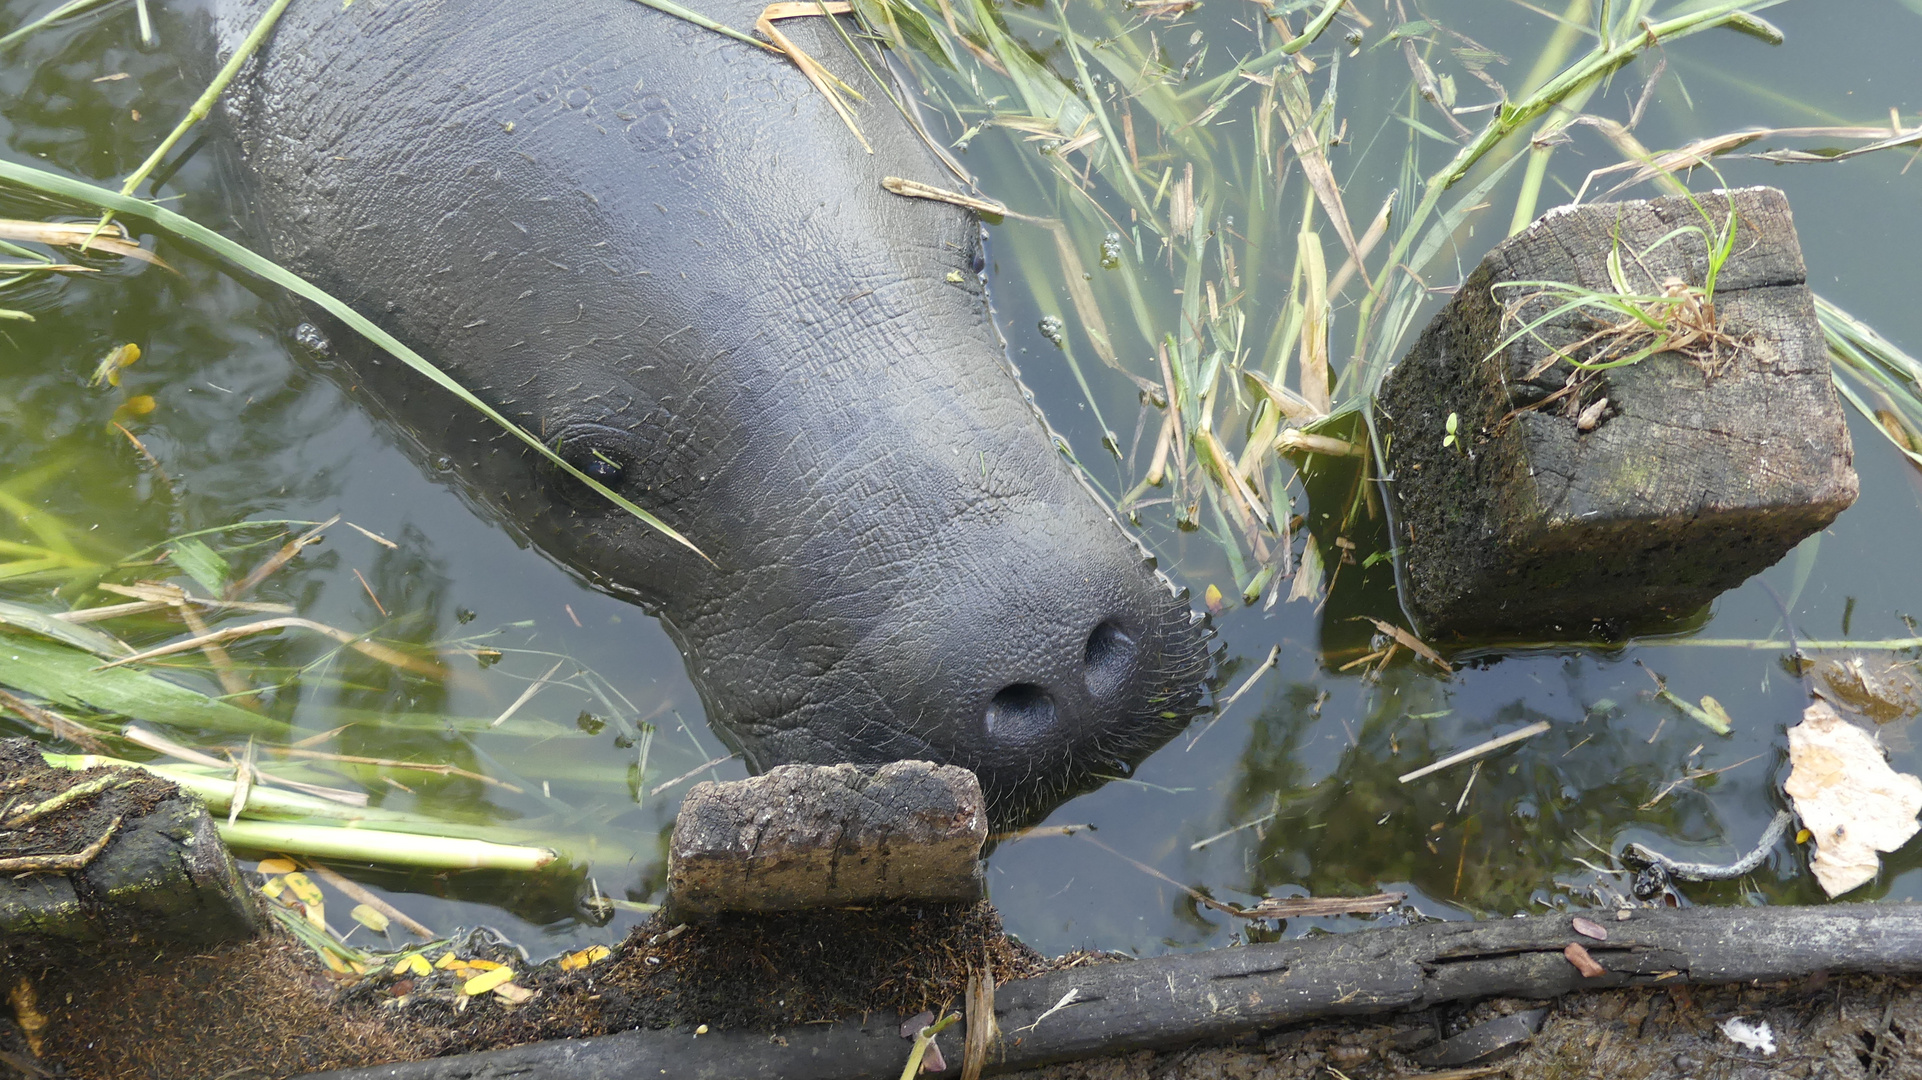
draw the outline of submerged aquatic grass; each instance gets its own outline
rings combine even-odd
[[[254,589],[290,565],[335,522],[255,520],[184,531],[133,553],[114,550],[95,522],[70,522],[50,509],[46,496],[72,462],[51,460],[0,480],[0,557],[0,586],[14,599],[0,602],[0,684],[13,690],[0,699],[0,713],[88,751],[158,752],[208,763],[225,756],[238,815],[272,803],[282,788],[336,792],[344,774],[378,796],[399,794],[447,813],[444,800],[423,800],[424,790],[479,783],[518,810],[487,806],[404,822],[412,832],[500,830],[503,815],[523,817],[509,833],[603,854],[617,853],[618,843],[575,844],[578,823],[605,810],[581,810],[550,794],[550,782],[627,788],[632,802],[722,764],[693,734],[649,763],[658,710],[641,709],[586,664],[566,658],[571,670],[555,682],[591,703],[572,726],[534,715],[452,716],[429,708],[367,708],[355,704],[402,692],[404,702],[443,700],[459,677],[445,665],[463,656],[488,666],[519,651],[511,639],[482,645],[483,635],[428,641],[438,623],[432,612],[387,609],[372,583],[354,571],[381,621],[373,626],[332,625],[287,605],[251,600]],[[0,220],[0,269],[0,294],[59,274],[96,272],[122,258],[173,269],[113,219],[150,222],[166,240],[198,248],[236,273],[269,282],[333,314],[385,351],[459,397],[581,482],[692,550],[689,540],[574,466],[343,303],[193,219],[135,194],[211,109],[250,52],[264,41],[287,0],[277,0],[180,122],[115,191],[17,161],[0,161],[0,191],[21,205],[104,210],[99,222]],[[525,778],[472,743],[475,736],[530,744],[584,738],[612,724],[618,744],[644,747],[635,757]],[[141,454],[155,482],[171,492],[171,481],[136,431],[155,398],[123,391],[109,425]],[[342,753],[311,747],[347,731],[351,749],[374,727],[392,731],[390,754]],[[128,343],[97,365],[95,387],[114,390],[140,350]],[[94,5],[70,3],[0,38],[0,49]],[[382,862],[378,850],[310,836],[303,844],[335,844],[331,857]],[[298,710],[338,723],[318,736],[296,731],[286,718]],[[409,758],[424,736],[451,736],[438,760]],[[168,728],[180,743],[124,725],[130,718]],[[322,798],[299,814],[284,806],[282,816],[328,818]],[[54,247],[80,252],[92,266],[56,261]],[[41,313],[59,301],[57,290],[31,293]],[[0,316],[30,323],[35,313],[5,304]],[[401,545],[347,523],[391,551]],[[212,695],[182,683],[217,683]],[[513,679],[505,669],[484,682]]]

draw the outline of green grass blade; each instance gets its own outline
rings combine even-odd
[[[88,708],[172,727],[285,737],[288,725],[139,671],[123,667],[97,671],[98,661],[92,654],[66,645],[13,633],[0,634],[0,683],[59,705]]]

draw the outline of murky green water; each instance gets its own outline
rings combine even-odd
[[[575,869],[531,882],[493,874],[350,871],[435,928],[488,921],[540,950],[619,937],[632,911],[601,927],[580,912],[583,894],[658,901],[666,831],[688,782],[743,775],[719,750],[664,632],[637,609],[597,594],[507,536],[372,420],[294,340],[295,310],[163,240],[175,273],[102,259],[103,273],[7,287],[0,306],[33,311],[36,323],[0,323],[0,543],[0,598],[57,610],[103,567],[179,534],[245,520],[321,521],[337,513],[395,546],[340,525],[249,595],[327,625],[438,649],[450,664],[445,680],[405,675],[310,632],[288,631],[227,646],[253,672],[262,707],[321,752],[455,765],[470,777],[310,760],[303,778],[367,791],[375,805],[491,825],[496,836],[562,844]],[[1419,661],[1336,670],[1366,652],[1372,630],[1351,616],[1395,617],[1386,566],[1344,568],[1328,601],[1228,607],[1217,618],[1231,687],[1279,645],[1278,664],[1212,726],[1193,728],[1123,781],[1061,807],[1049,823],[1096,825],[1095,831],[1006,842],[990,860],[991,891],[1013,931],[1045,952],[1086,945],[1151,952],[1224,943],[1254,928],[1201,908],[1179,885],[1243,904],[1265,894],[1407,891],[1414,908],[1433,915],[1507,914],[1622,884],[1587,868],[1632,839],[1687,857],[1719,858],[1747,848],[1780,804],[1787,726],[1808,701],[1783,652],[1668,640],[1478,656],[1448,678]],[[1789,4],[1768,11],[1789,38],[1779,49],[1721,30],[1675,44],[1636,133],[1655,149],[1746,126],[1878,124],[1922,106],[1911,63],[1922,13],[1899,4]],[[1719,602],[1694,639],[1782,639],[1784,608],[1800,638],[1909,638],[1922,611],[1922,476],[1851,413],[1863,496],[1832,528]],[[123,6],[44,32],[0,59],[0,139],[9,156],[112,185],[143,158],[198,91],[165,49],[139,46],[131,10]],[[1922,348],[1922,308],[1913,302],[1922,175],[1899,150],[1830,166],[1721,165],[1728,184],[1771,183],[1789,192],[1814,287],[1912,351]],[[994,289],[1012,355],[1097,482],[1115,495],[1134,486],[1154,441],[1130,382],[1102,368],[1079,321],[1049,233],[1013,220],[994,228]],[[1399,21],[1369,2],[1363,50],[1338,61],[1346,143],[1331,154],[1352,217],[1363,223],[1399,178],[1410,129],[1390,116],[1408,100],[1409,68],[1400,47],[1368,47]],[[1090,275],[1133,274],[1157,321],[1178,311],[1151,246],[1113,271],[1099,266],[1105,227],[1031,167],[1038,145],[989,129],[961,155],[988,192],[1024,214],[1064,218]],[[1511,62],[1489,74],[1516,85],[1552,25],[1521,6],[1454,2],[1428,14]],[[1143,24],[1176,70],[1205,46],[1196,81],[1246,52],[1253,7],[1220,2],[1177,20]],[[1239,585],[1211,531],[1176,531],[1165,505],[1142,512],[1153,545],[1199,597],[1211,583],[1233,597]],[[1286,293],[1301,181],[1266,206],[1268,244],[1240,266],[1252,310],[1277,309]],[[1801,853],[1784,849],[1742,882],[1685,888],[1694,901],[1819,900]],[[230,222],[236,212],[211,146],[198,147],[162,188],[201,221]],[[1512,176],[1458,239],[1459,261],[1429,283],[1446,288],[1505,232],[1514,200]],[[1539,719],[1550,731],[1487,760],[1403,786],[1400,773]],[[1584,128],[1554,156],[1544,207],[1618,156]],[[1714,694],[1736,719],[1735,734],[1719,738],[1653,697],[1652,671],[1685,699]],[[278,525],[206,537],[242,575],[286,539]],[[1036,327],[1054,314],[1125,457],[1113,458],[1062,353]],[[1626,119],[1655,65],[1646,59],[1620,73],[1588,108]],[[1913,851],[1887,858],[1883,877],[1851,898],[1922,895]],[[115,390],[87,385],[99,358],[128,341],[144,351]],[[1246,161],[1253,126],[1225,111],[1211,129],[1225,160]],[[179,623],[157,616],[109,625],[137,647],[180,635]],[[1905,718],[1879,729],[1898,769],[1922,771]],[[220,694],[204,658],[171,660],[168,678]],[[80,216],[0,190],[0,217]],[[152,412],[123,419],[153,462],[108,421],[138,395],[152,395]],[[1154,376],[1145,349],[1116,332],[1117,350],[1138,375]],[[1042,57],[1066,63],[1049,32],[1021,31]],[[109,580],[191,578],[167,564]],[[49,5],[0,5],[1,28]],[[174,731],[197,745],[237,745],[231,735]],[[1461,103],[1490,100],[1486,87],[1463,82]],[[1864,652],[1870,668],[1916,655]],[[553,680],[494,723],[551,669]]]

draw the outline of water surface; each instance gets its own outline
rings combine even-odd
[[[184,533],[246,520],[320,521],[338,514],[395,546],[340,525],[254,593],[322,623],[442,650],[452,671],[443,682],[413,677],[292,631],[229,647],[257,672],[261,705],[327,752],[450,764],[487,779],[313,764],[309,778],[367,790],[374,802],[563,844],[574,868],[539,879],[342,867],[433,927],[491,922],[541,952],[620,937],[634,909],[603,925],[580,904],[592,892],[643,904],[661,899],[665,836],[689,782],[744,775],[708,730],[669,638],[641,610],[602,595],[511,538],[396,434],[374,420],[296,336],[299,314],[284,298],[255,290],[177,244],[158,243],[178,273],[102,259],[103,273],[0,289],[0,306],[32,310],[37,322],[0,324],[0,540],[47,546],[50,522],[79,564],[116,560]],[[1687,857],[1721,858],[1746,849],[1781,803],[1786,738],[1808,699],[1780,649],[1705,646],[1684,638],[1479,654],[1449,676],[1416,659],[1338,670],[1368,650],[1372,629],[1353,615],[1396,615],[1387,566],[1345,568],[1329,601],[1238,605],[1236,579],[1211,531],[1178,531],[1164,505],[1141,513],[1151,544],[1198,599],[1213,584],[1232,598],[1214,620],[1230,687],[1279,646],[1278,665],[1217,720],[1196,725],[1125,779],[1061,807],[1048,825],[1094,825],[1002,843],[989,862],[990,889],[1012,932],[1048,953],[1086,945],[1152,953],[1360,923],[1337,919],[1250,926],[1204,908],[1189,890],[1244,904],[1264,895],[1409,892],[1411,910],[1444,917],[1508,914],[1592,899],[1621,881],[1590,869],[1632,839]],[[1922,107],[1911,71],[1922,15],[1898,4],[1786,5],[1767,12],[1789,38],[1778,48],[1720,30],[1672,46],[1636,134],[1653,148],[1750,125],[1879,124]],[[0,139],[10,157],[117,187],[198,92],[165,41],[144,47],[123,4],[35,35],[0,66]],[[1717,603],[1692,639],[1910,638],[1922,598],[1914,557],[1922,510],[1922,476],[1851,413],[1862,496],[1831,528]],[[1912,351],[1922,349],[1922,308],[1913,302],[1922,172],[1892,153],[1821,167],[1726,161],[1728,184],[1771,183],[1789,192],[1814,288]],[[1133,487],[1146,457],[1135,385],[1095,363],[1049,237],[1013,219],[991,229],[991,282],[1012,358],[1095,481],[1113,495]],[[1338,61],[1348,141],[1331,153],[1352,216],[1364,220],[1398,179],[1408,128],[1389,116],[1407,100],[1408,67],[1399,47],[1367,47],[1398,21],[1369,2],[1363,50]],[[1100,269],[1101,230],[1030,166],[1039,145],[990,129],[959,153],[984,190],[1024,214],[1063,219],[1090,274],[1133,274],[1162,319],[1171,283],[1149,253]],[[1245,53],[1254,6],[1222,3],[1144,26],[1176,69],[1206,45],[1195,81]],[[1517,5],[1436,3],[1429,16],[1512,61],[1492,76],[1516,83],[1553,24]],[[238,204],[213,143],[190,144],[159,190],[175,208],[238,236]],[[1747,879],[1685,890],[1695,902],[1818,901],[1802,852],[1784,847]],[[1507,230],[1514,180],[1457,236],[1458,264],[1437,280],[1434,303]],[[1400,773],[1539,719],[1551,730],[1502,754],[1403,786]],[[1561,201],[1614,152],[1583,131],[1556,154],[1542,205]],[[1714,694],[1737,722],[1724,739],[1653,698],[1653,672],[1686,699]],[[1241,268],[1254,306],[1278,307],[1289,286],[1288,244]],[[1655,65],[1645,59],[1619,73],[1589,108],[1625,120]],[[1038,328],[1055,315],[1124,454],[1114,458],[1063,353]],[[1908,898],[1922,891],[1913,850],[1851,899]],[[59,610],[71,599],[45,574],[0,581],[0,598]],[[209,537],[240,568],[284,540],[276,526]],[[116,389],[87,385],[99,358],[128,341],[144,351]],[[0,217],[77,219],[75,210],[0,191]],[[1898,769],[1922,772],[1906,717],[1879,729]],[[222,693],[203,659],[183,658],[157,671],[208,693]],[[1303,194],[1298,176],[1265,228],[1291,237]],[[135,645],[179,634],[176,622],[114,624]],[[155,408],[125,421],[151,462],[108,420],[139,394]],[[1224,112],[1213,133],[1228,154],[1252,126]],[[0,26],[13,27],[50,4],[0,4]],[[1117,349],[1138,375],[1155,374],[1140,344]],[[1039,56],[1067,62],[1048,33],[1027,31]],[[1333,32],[1313,53],[1327,72],[1338,50]],[[196,745],[234,744],[216,733],[173,732]],[[556,680],[492,723],[551,669]],[[189,582],[175,566],[158,566],[144,576]],[[1488,100],[1486,87],[1461,85],[1462,101]],[[1868,650],[1871,665],[1915,658]]]

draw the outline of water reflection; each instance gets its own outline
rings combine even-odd
[[[437,928],[487,920],[556,947],[617,936],[578,914],[583,895],[658,901],[673,810],[688,783],[742,772],[711,737],[667,637],[636,609],[593,592],[484,521],[293,347],[297,312],[164,244],[176,272],[86,255],[102,274],[12,285],[3,300],[40,321],[0,325],[0,483],[31,512],[0,516],[0,541],[40,545],[31,513],[66,524],[72,559],[0,583],[5,598],[57,608],[112,563],[179,534],[248,518],[316,522],[338,513],[395,543],[390,549],[342,525],[254,592],[314,620],[444,657],[446,677],[426,678],[295,632],[228,645],[264,675],[255,688],[267,712],[325,753],[445,765],[459,774],[306,758],[305,779],[365,789],[376,805],[480,826],[497,839],[565,844],[571,869],[541,878],[346,867]],[[1807,698],[1776,649],[1708,648],[1650,639],[1594,651],[1500,652],[1447,676],[1406,652],[1353,665],[1387,645],[1369,618],[1398,619],[1381,526],[1363,507],[1340,547],[1326,538],[1327,598],[1239,604],[1240,580],[1207,532],[1179,532],[1155,506],[1142,515],[1157,549],[1198,596],[1219,585],[1225,686],[1237,686],[1279,645],[1279,662],[1213,728],[1190,730],[1125,779],[1057,810],[1050,825],[1096,824],[1097,832],[1003,843],[990,864],[992,893],[1015,931],[1047,951],[1087,944],[1150,951],[1211,945],[1258,931],[1196,904],[1185,888],[1247,904],[1265,893],[1348,894],[1407,887],[1423,912],[1507,914],[1574,897],[1611,880],[1587,868],[1634,839],[1684,857],[1724,858],[1749,845],[1778,805],[1784,739]],[[132,20],[109,13],[37,35],[0,65],[0,132],[11,155],[114,184],[147,153],[193,95],[170,52],[134,46]],[[1825,535],[1717,604],[1701,636],[1779,640],[1785,606],[1798,636],[1859,639],[1913,635],[1903,618],[1922,614],[1922,586],[1900,558],[1922,526],[1922,479],[1852,415],[1864,495]],[[1912,183],[1897,160],[1866,159],[1817,174],[1730,164],[1729,183],[1767,181],[1790,189],[1813,277],[1894,339],[1922,345],[1912,286]],[[1132,487],[1155,432],[1132,439],[1137,461],[1115,463],[1062,354],[1034,328],[1070,306],[1052,244],[1009,223],[994,230],[998,313],[1025,378],[1098,481],[1116,495]],[[1893,9],[1883,33],[1778,8],[1802,63],[1770,66],[1772,79],[1823,78],[1793,90],[1811,122],[1873,119],[1888,103],[1868,81],[1902,59],[1859,60],[1863,50],[1894,50],[1912,27]],[[1753,121],[1754,99],[1719,89],[1755,63],[1732,35],[1695,40],[1668,58],[1689,88],[1666,84],[1641,133],[1658,146]],[[1001,158],[1033,148],[979,138],[965,156],[994,194],[1032,212],[1065,215],[1076,194],[1036,185]],[[1820,900],[1795,851],[1784,849],[1746,880],[1686,888],[1697,902]],[[202,150],[164,185],[193,216],[230,220],[216,154]],[[1436,12],[1497,48],[1528,56],[1543,25],[1448,4]],[[1356,115],[1407,80],[1395,49],[1342,59]],[[1401,774],[1537,720],[1549,731],[1483,759],[1402,785]],[[1654,697],[1653,671],[1687,701],[1713,693],[1736,719],[1736,734],[1721,739]],[[1882,878],[1850,899],[1922,894],[1922,850],[1888,856]],[[87,388],[85,378],[106,350],[132,340],[145,351],[116,392]],[[274,526],[217,540],[237,567],[251,567],[300,526]],[[1095,402],[1112,418],[1140,411],[1133,382],[1088,367]],[[1347,515],[1354,477],[1333,474],[1295,513]],[[129,427],[152,461],[107,422],[122,401],[150,393],[157,408]],[[1906,715],[1879,728],[1900,769],[1919,771]],[[179,635],[179,623],[159,615],[115,627],[137,646]],[[210,668],[190,654],[169,662],[168,679],[221,694]],[[1459,261],[1469,266],[1504,224],[1490,219],[1462,230]],[[212,726],[170,732],[202,746],[238,748],[245,741]],[[1088,266],[1100,268],[1108,224],[1072,235]],[[575,659],[505,721],[494,722],[563,655]],[[0,216],[44,217],[60,208],[4,195]],[[1563,154],[1549,183],[1574,185],[1592,163]],[[1250,286],[1286,293],[1272,265],[1244,266]],[[1356,197],[1394,167],[1356,168]],[[0,4],[4,26],[40,4]],[[164,564],[125,574],[188,580]],[[1284,933],[1354,922],[1297,919]]]

